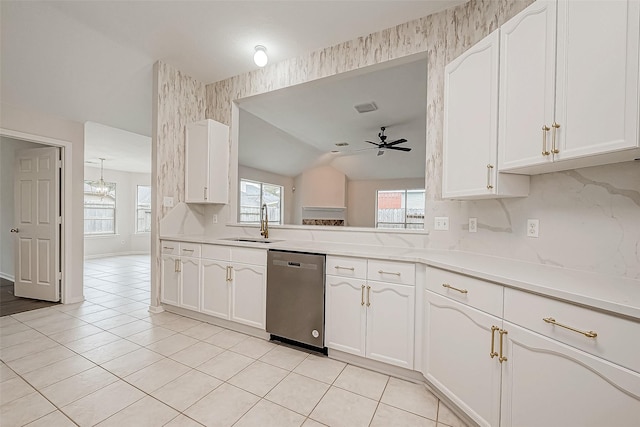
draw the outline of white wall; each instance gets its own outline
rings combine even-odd
[[[347,212],[347,225],[355,227],[375,227],[376,203],[376,190],[383,190],[421,189],[425,187],[425,182],[423,178],[416,178],[414,179],[378,180],[366,180],[348,181],[347,188],[348,211]]]
[[[14,156],[16,150],[47,147],[40,144],[17,140],[5,137],[0,137],[0,199],[3,203],[0,203],[0,276],[13,281],[15,272],[14,265],[14,235],[9,230],[15,226],[14,219],[15,214],[14,203]]]
[[[93,236],[85,236],[84,254],[86,258],[122,254],[141,253],[146,254],[150,253],[150,233],[136,233],[135,229],[136,215],[136,199],[137,185],[150,185],[151,179],[150,174],[126,172],[104,169],[104,181],[116,183],[116,234]],[[100,176],[100,168],[85,166],[85,180],[98,180]]]
[[[293,178],[257,169],[239,165],[238,168],[238,189],[240,179],[244,179],[279,185],[283,186],[284,190],[284,224],[290,224],[293,218],[294,194],[293,192],[294,182]],[[229,198],[232,200],[235,198],[231,197]]]
[[[71,200],[71,208],[67,215],[70,222],[67,226],[71,231],[71,241],[66,243],[70,246],[70,260],[66,260],[68,269],[66,273],[65,287],[63,291],[63,303],[79,302],[83,300],[83,246],[83,186],[84,164],[84,124],[3,103],[0,106],[0,128],[9,131],[22,133],[35,136],[34,141],[39,137],[56,139],[68,143],[72,154],[71,164],[65,164],[66,171],[71,174],[71,188],[65,190],[70,191]]]

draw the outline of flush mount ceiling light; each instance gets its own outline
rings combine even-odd
[[[254,61],[256,65],[260,67],[264,67],[267,63],[268,59],[265,47],[261,45],[257,45],[256,47],[255,45]]]

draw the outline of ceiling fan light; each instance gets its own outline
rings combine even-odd
[[[260,67],[264,67],[267,63],[268,62],[268,58],[265,47],[261,45],[257,45],[256,47],[255,45],[254,60],[255,64]]]

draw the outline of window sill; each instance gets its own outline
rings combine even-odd
[[[94,239],[95,238],[99,238],[97,239],[104,238],[110,238],[119,237],[120,235],[121,234],[111,233],[106,233],[104,234],[84,234],[84,238]]]

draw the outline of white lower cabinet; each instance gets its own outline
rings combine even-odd
[[[502,324],[501,319],[427,290],[425,308],[425,335],[426,343],[424,357],[424,374],[427,379],[481,426],[498,426],[500,417],[500,392],[501,370],[499,347],[499,334]]]
[[[195,257],[173,255],[181,252],[177,249],[181,246],[176,242],[173,246],[165,245],[162,250],[163,254],[161,258],[161,302],[197,311],[200,309],[200,259]],[[194,252],[190,248],[188,253]]]
[[[161,302],[173,305],[265,330],[266,306],[266,250],[213,245],[196,245],[188,243],[162,242],[163,254],[161,260]],[[177,256],[173,253],[186,253],[193,256]]]
[[[448,397],[481,426],[522,427],[598,426],[609,425],[619,427],[637,426],[640,419],[640,373],[620,365],[636,366],[633,357],[627,357],[628,352],[632,353],[638,345],[627,337],[636,335],[640,324],[570,304],[508,288],[504,288],[504,310],[501,317],[482,311],[496,306],[487,303],[486,296],[492,293],[487,286],[503,287],[487,282],[482,287],[477,279],[427,267],[424,327],[425,334],[423,372],[428,381]],[[452,295],[461,302],[442,294],[442,289],[453,290]]]
[[[337,275],[326,275],[326,334],[325,341],[328,348],[383,362],[408,369],[414,368],[415,283],[415,265],[406,263],[395,263],[349,258],[327,257],[327,265],[339,265],[341,269],[336,269]],[[368,262],[370,269],[378,274],[389,275],[399,281],[405,281],[412,284],[395,283],[365,280],[366,270],[357,268],[363,261]],[[354,272],[359,272],[360,277],[352,278]]]
[[[230,320],[238,322],[261,329],[265,330],[266,308],[266,268],[263,266],[235,263],[230,266],[231,272],[231,307]]]
[[[161,302],[174,305],[179,305],[180,291],[180,277],[178,263],[179,261],[179,257],[171,255],[163,255],[161,259]]]
[[[505,321],[504,328],[508,331],[506,346],[508,361],[503,364],[501,427],[554,426],[576,426],[587,427],[606,426],[627,427],[638,426],[640,421],[640,374],[629,370]]]

